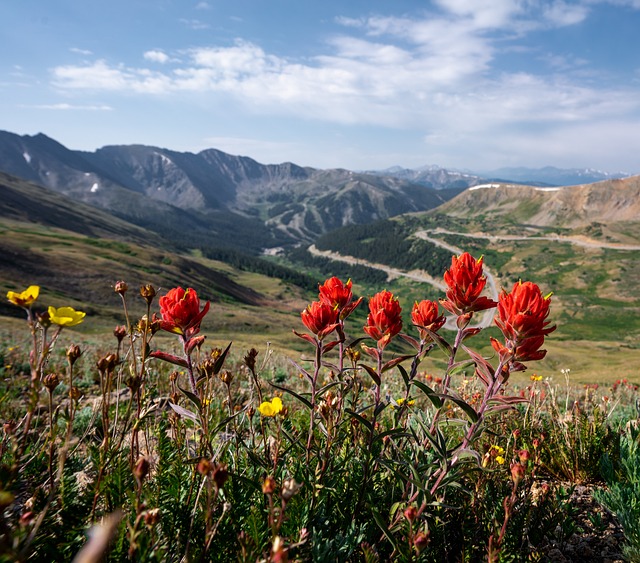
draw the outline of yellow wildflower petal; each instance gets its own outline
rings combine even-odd
[[[276,397],[272,399],[271,404],[275,415],[281,412],[283,408],[283,404],[280,398]]]
[[[495,460],[496,462],[501,465],[505,463],[505,458],[499,455],[495,458]]]
[[[276,414],[275,413],[271,402],[264,401],[266,402],[261,403],[258,409],[261,415],[267,417],[272,417]]]
[[[24,291],[20,293],[11,291],[7,292],[7,299],[14,304],[23,307],[28,307],[39,297],[40,287],[35,285],[30,286]]]
[[[81,323],[87,313],[81,311],[77,311],[71,307],[63,307],[57,308],[49,306],[48,310],[50,321],[54,324],[65,327],[70,327],[75,326]]]

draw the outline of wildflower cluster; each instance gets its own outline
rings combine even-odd
[[[73,379],[73,367],[83,353],[77,346],[67,349],[68,374],[44,373],[54,340],[46,337],[48,326],[71,327],[83,321],[85,314],[64,306],[33,314],[39,287],[7,294],[9,301],[26,310],[31,329],[42,334],[32,361],[33,399],[28,411],[36,418],[42,388],[49,405],[46,496],[61,498],[58,505],[44,499],[38,487],[32,487],[29,506],[7,490],[30,489],[19,478],[32,472],[39,445],[26,423],[20,430],[7,426],[3,452],[12,456],[14,471],[10,480],[0,484],[0,499],[16,514],[38,514],[11,528],[14,537],[1,548],[19,560],[44,557],[46,541],[33,543],[40,534],[55,520],[54,508],[68,509],[70,475],[81,474],[89,483],[73,500],[83,524],[103,522],[105,537],[117,537],[113,542],[90,539],[87,547],[116,559],[283,561],[289,560],[437,560],[462,558],[463,542],[451,542],[447,537],[464,519],[460,539],[477,542],[468,555],[498,561],[525,510],[539,510],[521,499],[533,472],[543,461],[540,447],[515,440],[506,429],[500,436],[500,415],[531,399],[505,392],[509,374],[544,356],[543,341],[554,329],[548,321],[551,300],[532,282],[517,282],[509,292],[503,290],[496,301],[487,296],[483,261],[465,253],[453,258],[443,277],[447,288],[443,299],[415,301],[404,316],[399,296],[385,289],[368,297],[365,324],[352,321],[365,298],[354,296],[352,281],[331,277],[318,286],[318,296],[300,312],[301,331],[293,331],[312,352],[289,364],[277,378],[271,351],[250,350],[239,359],[227,348],[207,347],[202,327],[212,306],[192,288],[176,287],[159,296],[151,284],[139,289],[147,313],[135,320],[129,316],[129,284],[117,281],[113,289],[125,312],[124,323],[113,329],[114,351],[101,352],[95,364],[99,400],[92,404],[91,425],[76,448],[84,454],[71,468],[67,458],[80,397]],[[498,358],[489,361],[467,345],[483,329],[472,324],[476,315],[497,307],[495,322],[504,339],[491,339]],[[499,519],[488,493],[471,506],[469,518],[456,509],[469,503],[464,491],[480,487],[497,478]],[[445,372],[436,377],[421,370],[423,360],[436,352],[444,357]],[[63,401],[58,396],[62,383],[68,383],[69,397]],[[65,411],[64,425],[55,416]],[[55,435],[63,426],[66,438]]]

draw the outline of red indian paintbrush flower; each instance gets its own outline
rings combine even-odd
[[[436,302],[428,300],[422,300],[424,301],[414,303],[413,309],[411,315],[413,323],[418,329],[423,340],[428,338],[428,333],[423,329],[427,329],[433,332],[437,332],[444,324],[446,320],[444,316],[439,314],[438,306]]]
[[[492,345],[503,357],[507,354],[512,355],[512,360],[518,362],[540,360],[546,355],[546,350],[539,350],[544,342],[544,337],[555,330],[556,326],[547,326],[551,323],[546,320],[549,314],[551,294],[543,298],[540,288],[534,283],[530,282],[516,282],[510,294],[503,290],[499,296],[498,313],[495,322],[502,332],[506,340],[504,346],[492,338]]]
[[[321,301],[316,301],[307,306],[301,313],[301,319],[305,326],[317,336],[319,341],[338,327],[338,310],[330,305]]]
[[[353,295],[351,288],[353,283],[350,278],[345,284],[338,277],[331,277],[319,286],[319,298],[321,302],[325,303],[338,310],[340,319],[345,319],[359,304],[362,300],[362,297],[352,303]]]
[[[181,335],[188,339],[198,333],[200,329],[200,325],[202,320],[210,308],[210,303],[208,300],[201,311],[200,309],[200,300],[195,290],[191,288],[184,290],[181,286],[170,290],[166,295],[159,299],[160,312],[162,317],[161,328],[166,331]]]
[[[370,312],[367,318],[367,325],[364,326],[364,331],[371,337],[377,341],[378,348],[382,350],[388,344],[392,337],[399,333],[402,328],[401,307],[398,300],[391,292],[385,290],[378,293],[371,298],[369,302],[369,308]]]
[[[448,287],[446,294],[447,300],[440,300],[442,306],[450,312],[458,316],[491,308],[496,306],[496,302],[486,297],[480,295],[486,284],[486,277],[483,273],[483,257],[476,260],[469,254],[465,252],[459,256],[453,256],[451,266],[444,274],[444,280]]]

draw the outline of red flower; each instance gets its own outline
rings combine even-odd
[[[336,309],[340,312],[340,318],[344,319],[358,306],[362,299],[361,297],[356,301],[352,303],[353,295],[351,288],[352,284],[351,278],[344,284],[338,277],[333,277],[326,280],[323,285],[319,285],[319,297],[320,301]]]
[[[486,284],[486,278],[483,274],[483,258],[476,260],[469,254],[465,252],[459,256],[453,256],[451,267],[444,273],[444,280],[448,287],[446,294],[447,300],[441,300],[441,305],[450,312],[458,316],[495,307],[496,302],[486,297],[480,296]]]
[[[378,293],[371,298],[369,302],[369,308],[370,312],[367,318],[367,324],[363,329],[368,335],[376,340],[379,349],[384,349],[393,336],[399,333],[402,328],[401,308],[398,299],[390,292],[385,290]]]
[[[318,340],[321,340],[338,326],[338,310],[328,304],[321,301],[316,301],[307,306],[301,313],[301,318],[306,327],[317,336]]]
[[[540,360],[546,355],[546,351],[540,349],[544,342],[544,337],[555,330],[556,326],[549,327],[548,317],[551,295],[543,297],[540,288],[533,282],[516,282],[510,294],[503,290],[499,296],[498,315],[495,322],[502,332],[506,340],[505,346],[492,339],[492,345],[500,354],[512,354],[512,360],[517,362]]]
[[[166,331],[181,335],[188,339],[199,332],[201,322],[211,306],[208,300],[200,312],[200,301],[196,291],[190,287],[185,291],[182,287],[178,287],[166,292],[168,293],[159,299],[160,312],[162,317],[161,328]]]
[[[419,303],[415,301],[411,315],[413,323],[419,330],[422,339],[426,339],[428,336],[424,329],[428,329],[433,332],[437,332],[445,323],[445,317],[442,315],[438,315],[439,311],[437,303],[429,300],[424,300]]]

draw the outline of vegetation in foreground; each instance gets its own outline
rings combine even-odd
[[[531,282],[518,282],[496,302],[484,296],[483,262],[465,253],[454,257],[445,275],[446,298],[416,302],[411,311],[412,327],[404,327],[399,299],[386,289],[371,296],[362,333],[352,320],[363,299],[354,299],[351,283],[330,277],[301,315],[303,327],[294,331],[309,351],[287,368],[273,365],[273,353],[250,349],[236,358],[231,346],[209,348],[200,329],[211,304],[201,303],[195,289],[176,287],[157,299],[154,286],[139,288],[147,313],[137,320],[130,316],[132,293],[124,281],[114,285],[124,307],[124,324],[115,328],[112,346],[95,353],[72,344],[62,354],[58,348],[61,332],[84,321],[84,313],[67,306],[38,311],[39,286],[6,295],[10,301],[25,310],[32,341],[28,352],[9,342],[0,345],[4,368],[0,409],[4,429],[0,446],[0,561],[100,560],[173,561],[343,561],[542,560],[551,546],[561,546],[576,531],[568,498],[573,484],[599,482],[602,457],[609,486],[598,498],[618,515],[625,529],[627,556],[634,561],[639,551],[637,506],[620,500],[639,483],[634,470],[638,436],[634,430],[636,387],[622,380],[602,396],[591,386],[579,396],[559,395],[558,389],[534,374],[524,390],[510,389],[510,377],[545,356],[544,341],[555,328],[548,319],[552,299]],[[495,309],[499,337],[490,339],[495,358],[488,359],[476,352],[482,330],[472,324],[479,312]],[[425,359],[437,349],[447,358],[445,371],[437,375],[420,369]],[[439,334],[446,321],[441,306],[457,328],[451,342]],[[162,330],[175,336],[175,346],[156,347]]]

